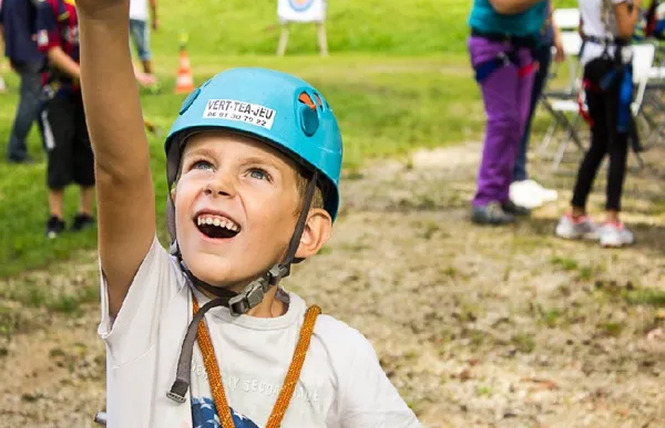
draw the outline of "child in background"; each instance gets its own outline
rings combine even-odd
[[[628,150],[628,126],[619,127],[621,109],[630,108],[630,104],[621,106],[619,100],[619,92],[624,78],[630,79],[630,75],[626,74],[626,66],[630,66],[631,57],[629,44],[640,15],[641,0],[630,1],[622,0],[585,0],[579,2],[584,28],[585,47],[582,56],[587,103],[592,121],[591,130],[591,145],[580,164],[570,209],[561,218],[555,230],[557,236],[567,239],[599,239],[602,246],[619,247],[632,244],[635,236],[624,226],[619,217]],[[609,161],[606,192],[606,220],[600,228],[587,216],[586,205],[598,168],[607,153]],[[616,74],[607,87],[601,87],[600,81],[608,81],[603,77],[616,70],[617,63],[623,70]],[[632,86],[632,79],[627,84]]]
[[[73,182],[80,186],[80,201],[77,213],[70,228],[77,231],[94,226],[93,211],[95,176],[93,154],[88,134],[79,81],[80,77],[79,56],[78,17],[73,0],[44,0],[38,3],[37,14],[37,43],[39,50],[45,54],[48,61],[49,75],[47,86],[48,99],[44,104],[40,119],[44,144],[47,152],[47,175],[49,218],[46,225],[46,234],[49,239],[56,238],[65,228],[63,209],[64,199],[64,188]]]

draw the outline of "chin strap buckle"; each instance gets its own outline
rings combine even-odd
[[[266,292],[273,286],[277,285],[281,279],[288,274],[288,267],[280,265],[275,265],[268,271],[266,275],[253,281],[239,294],[228,300],[228,305],[231,315],[236,316],[244,314],[251,309],[259,304],[263,299]]]

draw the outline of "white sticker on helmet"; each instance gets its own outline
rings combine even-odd
[[[209,99],[206,103],[206,107],[203,114],[203,118],[232,120],[251,124],[265,128],[269,130],[272,128],[276,112],[272,109],[259,105],[235,100],[223,99]]]

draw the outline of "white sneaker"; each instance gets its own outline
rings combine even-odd
[[[567,214],[562,216],[556,227],[555,232],[556,236],[566,239],[581,239],[598,240],[598,226],[587,216],[583,216],[576,219]]]
[[[544,203],[556,201],[558,198],[558,192],[552,189],[548,189],[544,187],[534,180],[530,179],[525,180],[526,185],[530,186],[535,192],[540,193],[540,196]]]
[[[529,182],[532,180],[525,180],[523,181],[518,181],[511,183],[509,190],[509,199],[516,205],[531,209],[533,209],[541,206],[544,202],[540,191]]]
[[[600,244],[604,247],[620,247],[634,243],[634,234],[624,226],[623,223],[605,223],[599,228]]]

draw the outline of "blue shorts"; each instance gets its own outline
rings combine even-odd
[[[147,21],[137,20],[130,19],[130,37],[133,41],[139,57],[141,61],[147,61],[151,59],[150,44],[150,30]]]

